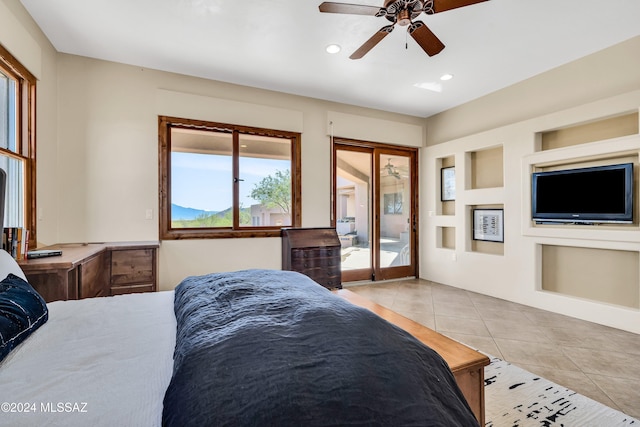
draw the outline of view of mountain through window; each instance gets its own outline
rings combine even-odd
[[[291,225],[291,141],[286,138],[271,137],[240,134],[236,154],[234,155],[233,132],[174,128],[171,135],[171,228],[202,228],[233,227],[234,207],[239,211],[239,227],[278,227]],[[234,191],[237,191],[237,207],[234,203]]]

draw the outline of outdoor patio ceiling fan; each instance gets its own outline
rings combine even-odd
[[[397,178],[395,179],[400,179],[402,178],[398,168],[391,164],[391,159],[388,159],[388,163],[382,167],[383,172],[386,172],[387,176],[391,176]]]
[[[482,2],[487,0],[384,0],[384,5],[380,7],[364,5],[329,2],[323,2],[319,7],[320,12],[329,13],[368,15],[378,17],[384,17],[393,24],[384,26],[351,55],[350,59],[360,59],[374,47],[393,30],[395,25],[406,26],[409,34],[430,57],[439,53],[445,46],[431,30],[421,21],[413,21],[422,13],[433,14]]]

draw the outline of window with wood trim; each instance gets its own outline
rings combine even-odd
[[[34,76],[5,49],[0,45],[0,167],[5,171],[7,178],[5,193],[4,220],[3,227],[20,227],[29,231],[29,245],[35,248],[36,236],[36,222],[35,213],[36,209],[35,148],[35,106],[36,80]]]
[[[180,239],[247,237],[279,237],[281,227],[297,227],[301,225],[300,133],[170,117],[159,116],[159,128],[160,238],[164,240]]]

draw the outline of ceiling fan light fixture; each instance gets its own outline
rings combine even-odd
[[[397,24],[401,26],[406,26],[410,24],[411,24],[411,18],[408,10],[404,9],[398,13]]]
[[[330,54],[335,54],[341,51],[341,46],[336,44],[331,44],[326,47],[326,52]]]

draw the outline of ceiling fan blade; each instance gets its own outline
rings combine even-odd
[[[429,56],[434,56],[443,50],[445,46],[433,32],[421,21],[415,21],[408,27],[408,32]]]
[[[394,24],[387,26],[382,28],[377,32],[359,48],[348,58],[352,59],[360,59],[381,41],[385,37],[393,30]]]
[[[468,6],[489,0],[433,0],[433,6],[428,8],[428,4],[425,4],[424,12],[428,14],[438,13],[441,12],[457,8]]]
[[[331,2],[324,2],[319,5],[320,12],[329,13],[351,14],[375,16],[380,11],[380,7],[364,5],[351,4]]]

